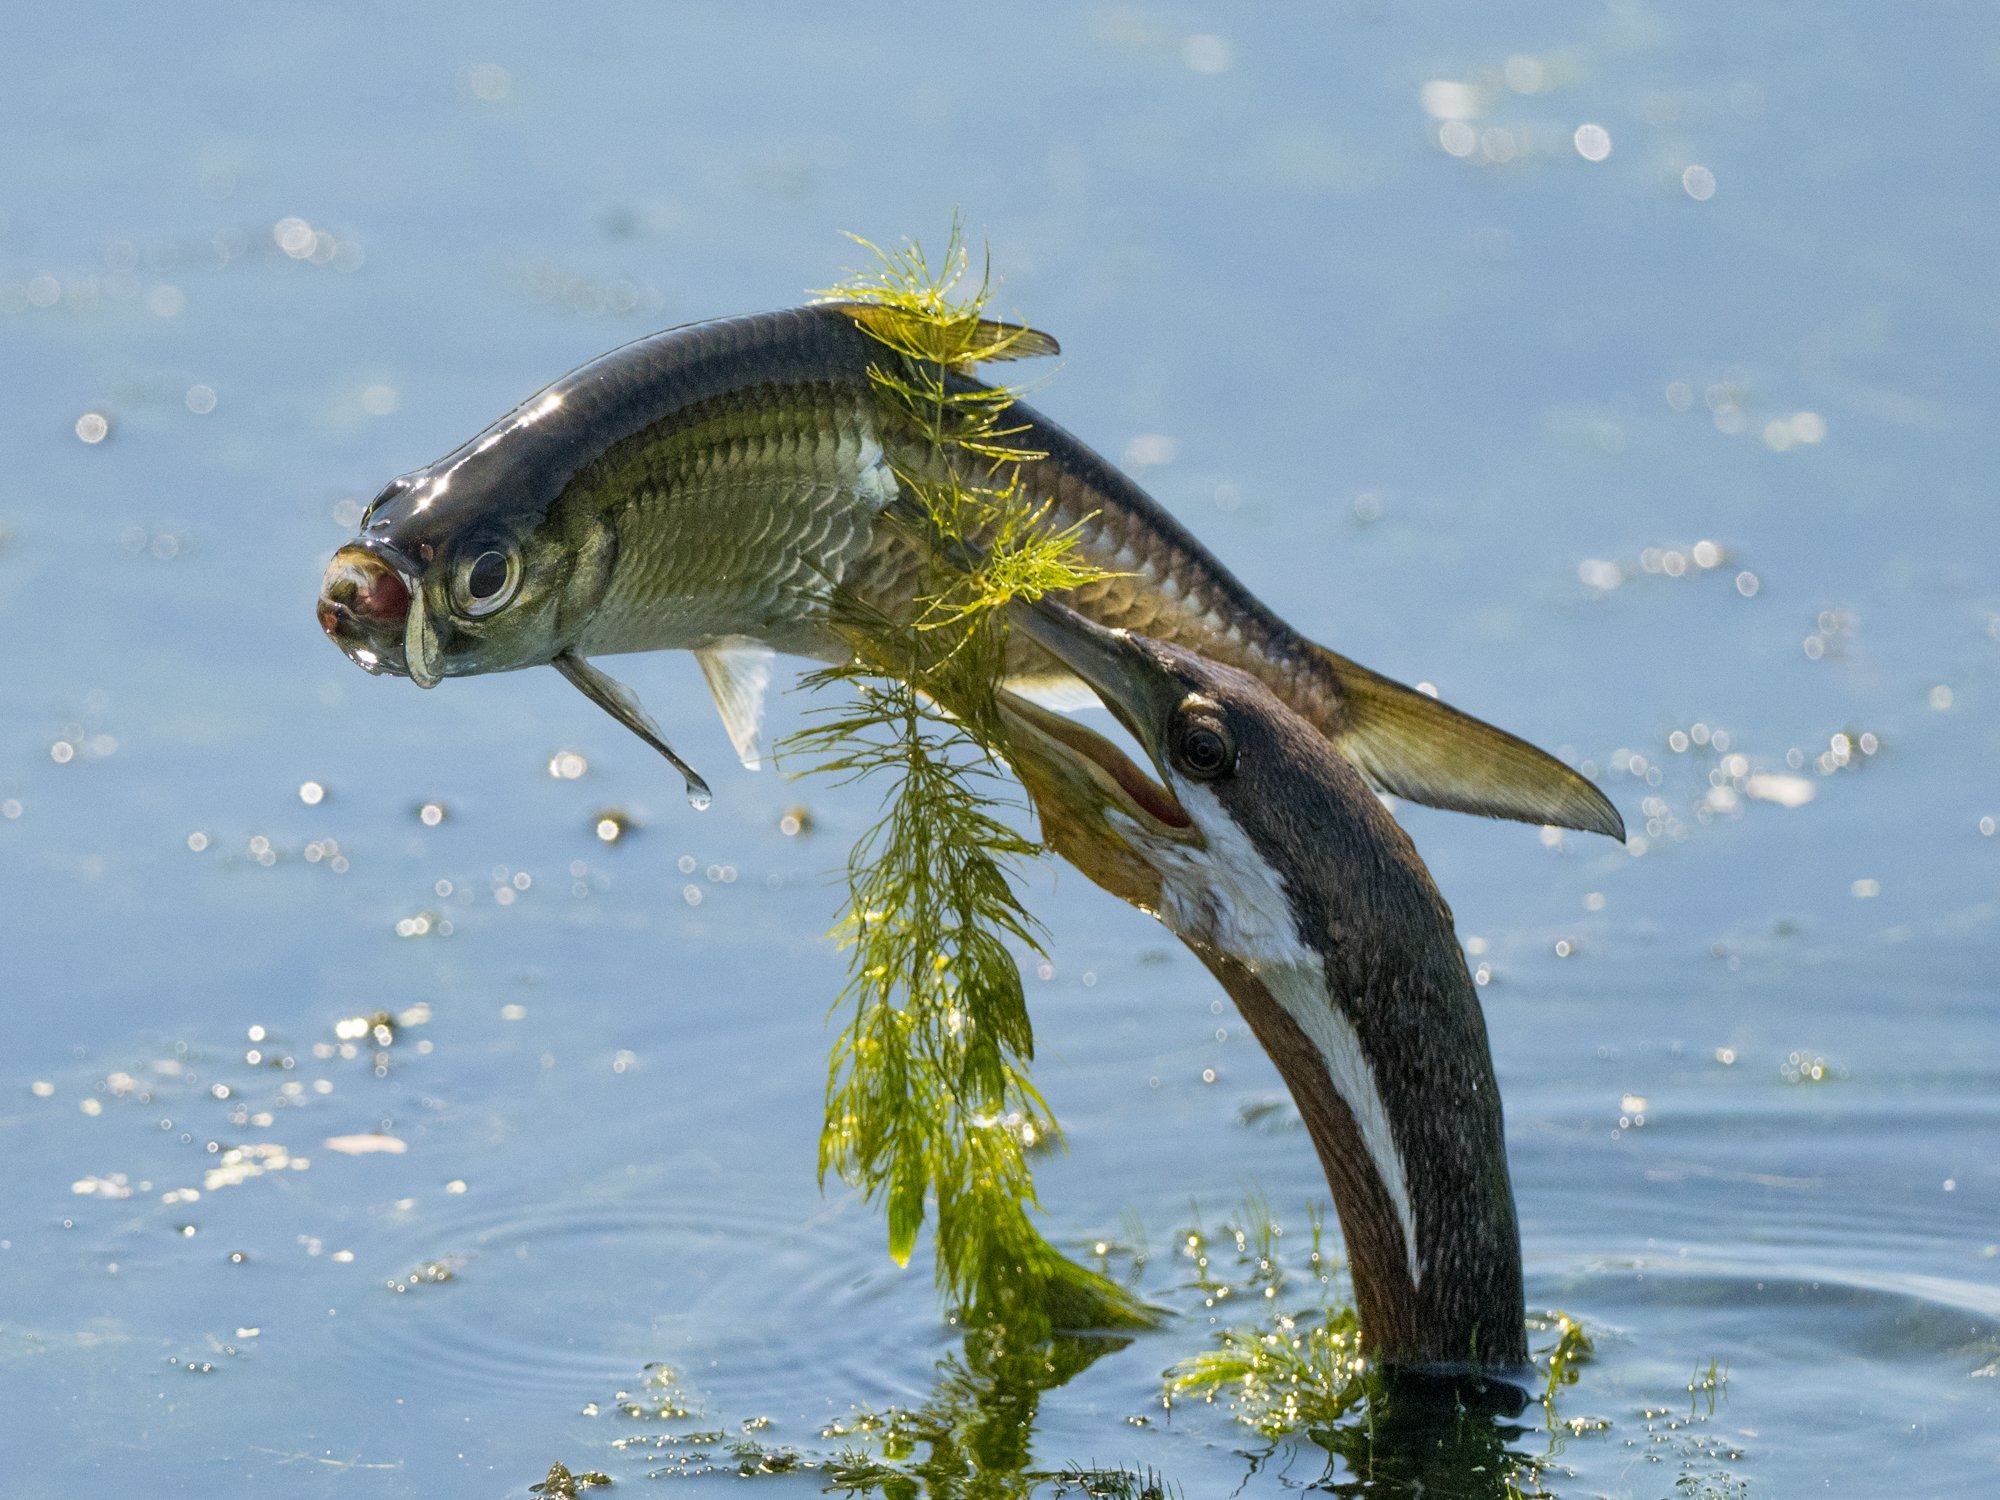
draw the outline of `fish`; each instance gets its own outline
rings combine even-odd
[[[358,665],[430,687],[448,678],[552,665],[681,769],[697,802],[708,791],[625,689],[592,661],[616,654],[684,649],[696,655],[738,757],[751,768],[761,762],[763,706],[778,654],[837,664],[851,655],[835,606],[845,596],[907,614],[931,567],[922,541],[884,518],[916,477],[935,474],[939,451],[870,375],[896,359],[878,335],[883,310],[871,304],[826,302],[675,327],[625,344],[563,376],[445,457],[391,480],[326,567],[316,609],[322,629]],[[1047,508],[1043,524],[1076,530],[1078,557],[1104,573],[1062,599],[1091,621],[1180,645],[1261,679],[1382,792],[1439,808],[1625,837],[1620,813],[1590,780],[1528,742],[1312,642],[1288,625],[1129,477],[1051,419],[1018,400],[1006,410],[1022,493]],[[1088,689],[1025,636],[1008,648],[1009,689],[1065,708],[1090,701]],[[987,360],[1055,354],[1056,340],[1032,329],[994,322],[973,343]],[[989,389],[963,367],[946,376],[954,393]]]

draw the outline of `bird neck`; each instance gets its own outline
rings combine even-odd
[[[1354,960],[1350,954],[1290,968],[1245,962],[1208,948],[1203,955],[1276,1065],[1297,1105],[1327,1176],[1347,1249],[1364,1352],[1381,1366],[1441,1374],[1512,1372],[1527,1362],[1519,1236],[1505,1155],[1499,1095],[1477,997],[1454,940],[1445,954],[1432,946],[1407,968]],[[1334,1004],[1335,985],[1350,1003]]]

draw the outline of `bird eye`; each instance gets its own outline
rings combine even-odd
[[[489,549],[470,556],[458,564],[454,576],[454,602],[465,615],[476,617],[491,614],[511,601],[520,583],[519,555],[510,550]]]
[[[1196,780],[1209,781],[1228,774],[1235,769],[1237,753],[1233,738],[1223,726],[1210,718],[1184,720],[1176,729],[1171,745],[1171,760],[1182,773]]]

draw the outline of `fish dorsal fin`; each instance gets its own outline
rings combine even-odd
[[[731,636],[697,649],[694,653],[736,753],[746,769],[759,769],[762,759],[761,733],[764,707],[775,651],[750,637]]]
[[[1622,817],[1603,792],[1582,775],[1531,744],[1329,651],[1323,653],[1341,689],[1343,726],[1329,737],[1346,758],[1380,789],[1433,807],[1601,833],[1623,842],[1625,833]]]
[[[960,345],[945,362],[954,368],[1059,355],[1060,347],[1054,336],[1023,325],[984,318],[966,323]],[[866,330],[889,346],[911,354],[933,346],[939,328],[920,314],[894,306],[877,303],[854,302],[836,304]]]

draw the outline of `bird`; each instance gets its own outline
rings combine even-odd
[[[1085,724],[1003,691],[999,695],[1000,748],[1030,794],[1047,844],[1105,890],[1160,919],[1216,976],[1275,1065],[1297,1106],[1327,1179],[1347,1249],[1363,1355],[1382,1373],[1490,1391],[1517,1410],[1530,1386],[1520,1240],[1505,1148],[1502,1106],[1483,1015],[1446,903],[1410,839],[1362,777],[1316,730],[1253,677],[1173,644],[1097,624],[1052,598],[1010,604],[1009,626],[1059,658],[1093,689],[1143,750],[1152,774]]]

